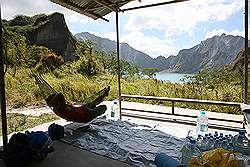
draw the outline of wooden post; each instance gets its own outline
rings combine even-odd
[[[120,55],[119,40],[119,19],[118,10],[116,10],[116,30],[117,42],[116,40],[117,44],[117,67],[118,83],[118,94],[119,106],[120,120],[122,119],[121,110],[121,74],[120,59]]]
[[[245,0],[245,22],[244,20],[245,26],[245,44],[244,61],[244,103],[247,104],[248,104],[249,100],[248,102],[248,0]]]
[[[6,106],[5,91],[4,74],[4,64],[3,47],[3,37],[2,26],[1,9],[1,3],[0,6],[0,101],[1,111],[2,129],[3,147],[5,151],[7,144],[8,140],[7,135],[7,121]]]
[[[175,103],[176,102],[172,101],[172,112],[173,116],[175,113],[174,111]]]

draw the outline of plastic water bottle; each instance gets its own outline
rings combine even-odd
[[[183,146],[183,148],[181,150],[182,153],[181,164],[185,166],[188,166],[189,162],[191,159],[192,158],[200,157],[201,155],[201,153],[199,149],[196,144],[196,141],[194,139],[190,139],[190,142]]]
[[[116,101],[114,101],[112,107],[111,108],[110,117],[111,119],[116,121],[119,120],[120,116],[119,113],[119,109],[118,102]]]
[[[241,153],[246,155],[250,155],[250,152],[248,140],[246,136],[245,137],[245,133],[244,131],[240,131],[238,135],[235,136],[233,140],[234,142],[234,150]]]
[[[202,148],[201,147],[203,141],[203,138],[200,134],[199,136],[198,134],[197,143],[198,148]]]
[[[213,137],[210,137],[207,143],[207,150],[211,150],[214,149],[214,145],[215,143]]]
[[[207,151],[208,150],[207,145],[208,139],[205,135],[205,138],[204,136],[201,144],[199,148],[201,151]]]
[[[207,131],[208,131],[208,118],[205,112],[206,111],[201,111],[200,114],[197,119],[197,134],[202,134]]]
[[[230,141],[227,146],[227,150],[232,151],[234,151],[234,148],[233,143],[234,142]]]

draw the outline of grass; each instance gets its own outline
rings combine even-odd
[[[226,101],[235,102],[242,102],[242,95],[238,92],[242,92],[241,87],[236,85],[228,84],[223,84],[217,85],[214,89],[210,89],[201,85],[186,83],[188,84],[179,84],[161,81],[149,78],[145,79],[137,77],[129,77],[131,78],[121,79],[122,94],[128,94],[148,96],[155,96],[175,98],[197,99],[206,100]],[[42,76],[56,91],[63,93],[68,101],[79,102],[83,102],[107,85],[109,83],[111,87],[109,95],[105,100],[115,100],[118,96],[118,84],[116,78],[108,74],[102,74],[92,77],[87,77],[78,73],[76,73],[68,68],[63,68],[53,73],[47,73]],[[45,105],[45,101],[39,88],[31,74],[30,70],[25,68],[19,68],[15,74],[9,69],[5,77],[7,105],[16,108],[34,105],[38,106],[41,105]],[[53,115],[43,115],[39,117],[26,116],[21,114],[8,114],[8,132],[19,131],[36,126],[43,123],[52,121],[59,118]],[[176,107],[188,108],[195,109],[234,114],[242,114],[240,108],[234,107],[229,107],[206,105],[186,103],[176,103]],[[137,99],[127,99],[130,101],[152,104],[159,104],[167,106],[171,106],[171,103],[158,101],[149,101]]]
[[[8,130],[8,134],[15,132],[22,131],[27,129],[32,128],[41,124],[57,120],[58,119],[60,118],[53,114],[43,114],[39,116],[28,116],[23,114],[15,113],[9,113],[7,114]],[[0,135],[2,132],[2,127],[0,127]]]
[[[180,98],[221,101],[240,102],[242,101],[241,93],[241,87],[234,86],[227,84],[212,90],[198,85],[190,84],[179,84],[161,81],[153,79],[146,79],[135,77],[124,79],[121,80],[122,94],[129,94],[149,96],[155,96],[175,98]],[[111,90],[109,95],[105,100],[112,100],[117,98],[118,92],[118,85],[117,80],[110,75],[104,74],[93,77],[87,77],[77,73],[65,72],[59,71],[60,76],[55,77],[54,73],[48,73],[42,76],[56,91],[63,93],[68,101],[81,102],[86,102],[86,100],[104,87],[110,82]],[[44,105],[45,102],[39,88],[36,84],[34,79],[31,75],[29,70],[25,69],[19,69],[13,78],[11,71],[6,74],[6,87],[7,105],[18,108],[22,106],[37,105]],[[240,108],[234,107],[228,107],[183,103],[177,103],[176,106],[185,108],[200,109],[217,112],[222,112],[236,114],[241,114]],[[132,101],[153,104],[162,104],[168,106],[172,105],[167,102],[138,100],[129,100]]]

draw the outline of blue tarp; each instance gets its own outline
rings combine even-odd
[[[179,139],[175,137],[158,130],[156,130],[150,126],[138,125],[127,122],[121,121],[114,121],[100,118],[91,123],[91,128],[87,129],[85,128],[81,128],[74,131],[74,135],[68,136],[63,139],[64,141],[73,145],[92,152],[108,157],[121,161],[123,161],[140,167],[144,166],[155,167],[153,161],[157,153],[161,152],[173,157],[173,158],[178,159],[181,155],[180,150],[184,143],[184,139]]]

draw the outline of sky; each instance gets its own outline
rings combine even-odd
[[[244,22],[243,18],[244,8],[243,0],[192,0],[186,2],[149,8],[130,11],[119,14],[120,41],[128,43],[132,47],[145,53],[154,58],[158,56],[163,56],[167,57],[171,55],[177,55],[180,50],[190,48],[198,44],[202,41],[215,35],[227,34],[244,36]],[[107,22],[100,19],[96,20],[87,17],[53,3],[48,0],[1,0],[2,10],[2,17],[7,20],[11,19],[15,16],[20,14],[30,16],[41,13],[50,14],[54,12],[58,12],[63,13],[70,31],[74,34],[82,32],[89,32],[103,38],[107,38],[112,40],[116,40],[115,21],[115,12],[104,16],[111,21]],[[168,1],[169,0],[141,0],[141,2],[137,1],[132,2],[122,7],[123,8]]]

